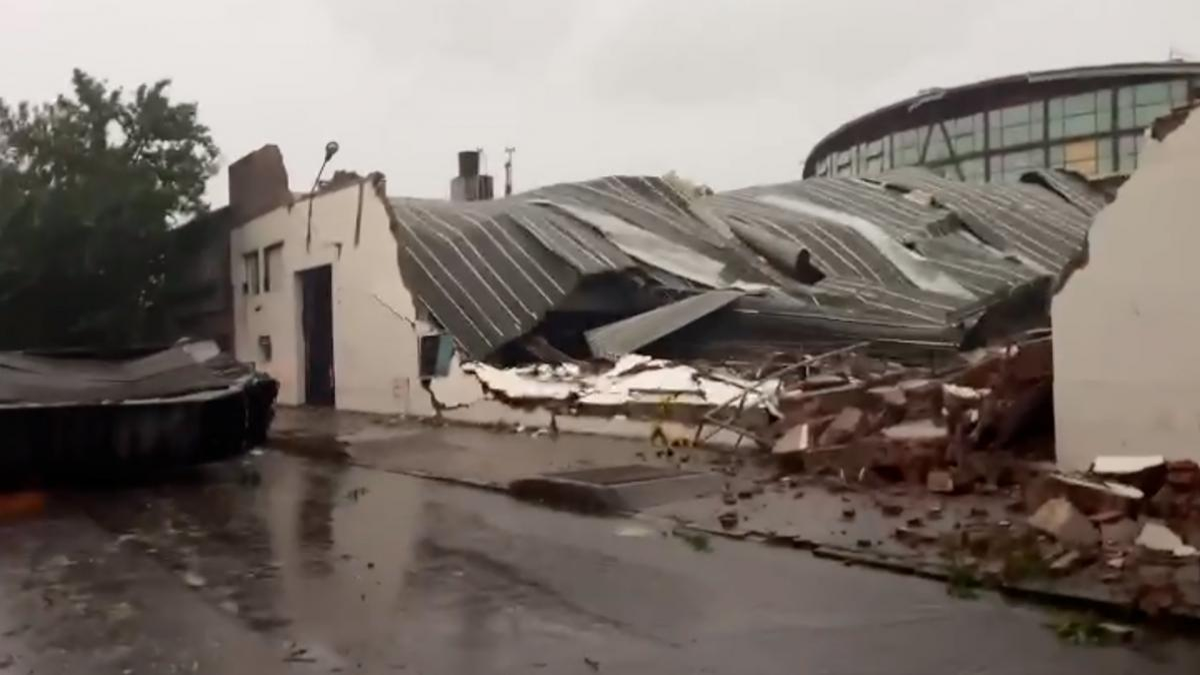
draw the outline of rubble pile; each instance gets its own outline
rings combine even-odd
[[[1040,338],[1016,345],[964,354],[960,365],[942,374],[885,363],[864,380],[849,374],[837,380],[828,373],[780,394],[780,419],[776,424],[773,454],[789,468],[832,471],[845,478],[867,483],[901,481],[929,486],[932,491],[950,494],[981,488],[992,490],[1012,481],[1012,459],[1052,459],[1051,364],[1050,339]]]
[[[1058,471],[1053,461],[1051,340],[1040,338],[964,355],[963,365],[940,374],[920,369],[883,369],[883,374],[870,379],[824,377],[781,393],[772,454],[790,486],[802,477],[825,478],[828,486],[888,496],[877,501],[884,517],[897,519],[891,537],[904,547],[937,560],[956,574],[1010,586],[1063,589],[1093,600],[1126,604],[1148,613],[1200,614],[1200,466],[1190,460],[1167,461],[1162,457],[1097,457],[1087,472],[1071,474]],[[971,506],[935,525],[958,499]]]
[[[487,395],[513,407],[546,409],[558,415],[610,417],[620,415],[642,419],[698,422],[706,412],[735,399],[740,399],[740,420],[747,425],[762,426],[779,417],[774,398],[779,383],[770,379],[754,383],[718,368],[701,367],[630,353],[610,364],[602,361],[556,364],[537,364],[501,369],[479,361],[464,364],[463,370],[476,376]]]

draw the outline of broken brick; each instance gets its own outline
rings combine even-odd
[[[812,432],[809,422],[804,422],[793,427],[777,440],[772,449],[774,455],[783,455],[806,452],[810,448],[812,440]]]
[[[1167,463],[1167,469],[1166,482],[1177,490],[1184,492],[1193,491],[1200,487],[1200,465],[1190,460],[1176,460]]]
[[[1049,565],[1050,571],[1055,574],[1065,574],[1071,571],[1079,565],[1082,559],[1081,553],[1076,550],[1070,550],[1055,558]]]
[[[942,385],[938,380],[916,379],[899,383],[898,387],[904,394],[906,401],[905,419],[940,418],[942,407]]]
[[[1030,526],[1052,536],[1062,543],[1078,546],[1093,546],[1098,543],[1100,535],[1095,526],[1067,499],[1059,497],[1050,500],[1043,504],[1028,520]]]
[[[861,434],[865,427],[866,417],[862,410],[856,407],[850,406],[843,409],[834,419],[820,436],[819,444],[825,446],[842,444],[853,440]]]
[[[930,492],[945,494],[951,494],[955,492],[956,486],[954,478],[950,472],[945,470],[933,470],[928,473],[926,482],[927,488]]]

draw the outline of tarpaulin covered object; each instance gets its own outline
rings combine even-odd
[[[565,302],[584,280],[620,276],[641,287],[661,290],[660,306],[716,290],[738,291],[741,295],[712,313],[697,313],[695,342],[757,342],[782,346],[829,346],[866,340],[903,342],[948,349],[960,348],[983,316],[1017,297],[1020,312],[1046,313],[1035,297],[1082,249],[1099,197],[1085,182],[1065,172],[1044,171],[1017,185],[978,185],[949,180],[922,169],[904,169],[873,177],[820,178],[714,194],[694,194],[665,178],[619,176],[552,186],[490,202],[455,203],[404,199],[390,199],[392,228],[399,246],[399,266],[407,284],[471,357],[479,359],[534,329]],[[679,330],[678,312],[663,312],[640,321],[639,331],[651,336],[665,329],[652,323],[660,317]],[[983,322],[990,329],[1003,330],[1002,322]],[[630,308],[626,316],[643,313],[647,308]]]
[[[0,459],[0,481],[185,465],[217,460],[239,454],[264,441],[278,387],[277,382],[232,359],[210,342],[184,342],[162,350],[130,356],[111,357],[98,354],[9,352],[0,354],[0,438],[5,439]]]

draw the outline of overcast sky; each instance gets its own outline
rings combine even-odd
[[[120,86],[171,77],[175,97],[199,101],[201,120],[210,126],[227,162],[268,142],[281,146],[295,190],[310,185],[327,139],[341,143],[332,168],[385,172],[391,194],[446,197],[457,150],[483,146],[499,186],[505,145],[515,145],[517,189],[614,173],[660,174],[670,170],[720,189],[794,179],[810,146],[838,123],[929,86],[947,86],[1014,72],[1130,60],[1164,60],[1172,47],[1200,61],[1200,0],[901,0],[18,0],[0,1],[0,98],[44,100],[67,88],[75,65]],[[209,198],[217,206],[227,200],[223,175],[210,183]]]

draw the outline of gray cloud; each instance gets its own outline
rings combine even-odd
[[[946,86],[1010,72],[1110,61],[1165,58],[1171,45],[1200,57],[1200,4],[1192,0],[1056,0],[1010,0],[1004,3],[866,0],[818,3],[789,0],[510,0],[208,0],[198,3],[146,0],[99,3],[92,0],[0,0],[0,62],[20,65],[0,69],[0,98],[45,100],[67,86],[70,69],[77,65],[123,86],[172,76],[177,96],[200,101],[201,116],[230,160],[269,141],[281,145],[297,188],[310,183],[326,139],[342,143],[335,167],[384,171],[393,192],[444,197],[458,148],[488,148],[496,172],[503,146],[516,145],[518,188],[612,173],[660,173],[671,169],[721,188],[797,178],[802,158],[817,139],[849,118],[930,86]],[[209,185],[213,202],[225,201],[223,178]]]

